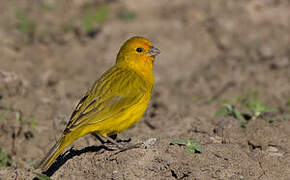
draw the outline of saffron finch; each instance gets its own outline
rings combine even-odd
[[[95,134],[108,140],[115,141],[109,138],[110,136],[115,135],[128,128],[141,119],[149,103],[154,82],[153,66],[156,55],[160,53],[158,49],[154,47],[150,41],[143,37],[132,37],[124,43],[120,49],[116,59],[116,64],[101,76],[94,84],[91,88],[80,101],[73,112],[67,125],[61,136],[56,143],[40,163],[38,167],[43,170],[47,170],[61,153],[74,141],[88,134]]]

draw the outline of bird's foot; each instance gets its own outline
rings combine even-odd
[[[131,141],[131,138],[125,139],[124,140],[117,138],[117,135],[107,136],[103,137],[105,136],[100,136],[100,135],[96,133],[92,133],[93,136],[97,139],[105,146],[110,149],[115,150],[119,150],[125,148],[126,144]]]
[[[156,143],[157,139],[158,138],[149,138],[149,139],[143,142],[138,143],[130,145],[128,145],[120,149],[115,153],[111,155],[115,155],[128,150],[138,148],[142,148],[146,149],[150,147],[151,146]]]

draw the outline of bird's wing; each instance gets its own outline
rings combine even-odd
[[[115,115],[127,109],[138,102],[144,96],[147,91],[146,84],[144,80],[137,74],[133,71],[116,68],[112,68],[99,79],[92,88],[81,100],[72,114],[71,118],[67,126],[65,131],[70,131],[76,127],[86,124],[92,124],[97,123]]]

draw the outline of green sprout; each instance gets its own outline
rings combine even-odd
[[[29,34],[33,34],[36,30],[36,23],[32,20],[22,13],[21,14],[20,12],[16,14],[16,18],[18,19],[18,25],[17,27],[20,32]]]
[[[256,92],[249,92],[251,93],[247,93],[241,97],[236,97],[232,100],[228,102],[223,104],[215,113],[215,117],[222,116],[230,116],[234,118],[242,121],[240,125],[241,125],[241,127],[245,128],[249,120],[254,120],[258,118],[265,113],[276,112],[277,110],[273,108],[269,108],[263,103],[259,101],[258,100],[258,93]],[[241,113],[240,110],[241,109],[245,109],[246,111],[245,113]],[[273,122],[273,118],[267,122],[271,123]],[[238,109],[235,107],[241,107]]]
[[[236,119],[243,119],[243,116],[241,114],[234,105],[230,104],[223,104],[221,108],[216,111],[215,116],[215,117],[222,116],[231,116],[235,118]]]
[[[256,119],[260,116],[265,113],[274,112],[278,111],[277,110],[273,108],[267,108],[265,104],[262,103],[257,101],[252,101],[254,102],[248,102],[244,104],[247,109],[251,112],[252,118],[250,119]]]
[[[32,128],[36,128],[38,124],[37,120],[33,119],[29,121],[29,123]]]
[[[96,22],[97,23],[102,23],[107,19],[109,11],[109,8],[105,6],[95,9],[93,12],[86,12],[83,17],[83,25],[86,32],[89,32],[94,30]]]
[[[287,97],[286,102],[287,109],[290,109],[290,98],[288,98]]]
[[[15,117],[18,122],[21,118],[21,113],[17,111],[16,113],[15,111]]]
[[[0,149],[0,167],[2,167],[11,166],[12,164],[12,159],[5,150]]]
[[[169,143],[174,144],[185,146],[186,146],[186,150],[185,148],[186,152],[187,152],[191,154],[196,153],[201,153],[202,151],[202,150],[199,146],[197,142],[193,141],[188,138],[186,141],[182,140],[177,140],[179,139],[173,140]]]

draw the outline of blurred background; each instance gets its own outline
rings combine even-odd
[[[99,144],[92,137],[88,136],[73,144],[78,154],[69,158],[49,174],[54,179],[195,179],[265,179],[290,178],[290,144],[289,140],[290,80],[290,2],[286,0],[248,0],[242,1],[226,0],[140,0],[95,0],[47,0],[7,1],[1,0],[0,5],[0,165],[0,179],[21,179],[34,177],[33,167],[44,155],[59,137],[79,99],[101,74],[114,64],[117,53],[123,42],[135,35],[147,37],[162,51],[156,60],[154,69],[156,80],[151,105],[144,119],[134,127],[119,135],[126,138],[131,137],[134,143],[154,137],[159,139],[153,147],[148,149],[131,150],[109,158],[110,152],[87,149]],[[183,147],[169,144],[172,139],[188,139],[194,139],[204,151],[199,154],[188,154]]]

